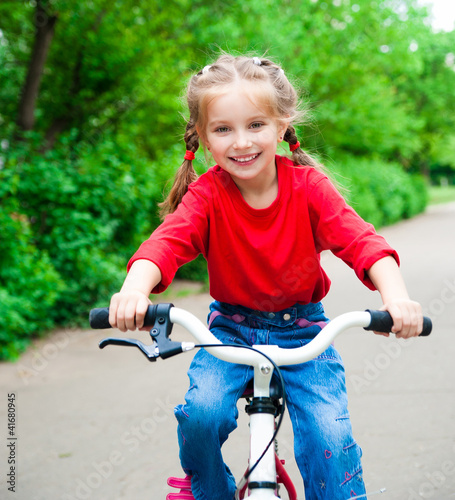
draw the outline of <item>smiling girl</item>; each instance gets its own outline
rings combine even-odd
[[[384,305],[394,320],[393,331],[400,337],[414,337],[422,331],[422,315],[420,305],[410,300],[399,271],[397,253],[344,200],[313,159],[300,146],[293,125],[302,118],[296,93],[280,66],[267,59],[222,55],[213,65],[207,66],[190,80],[187,95],[190,114],[185,136],[187,151],[169,196],[163,204],[164,222],[138,250],[128,264],[128,275],[120,292],[111,298],[110,324],[122,330],[142,328],[150,294],[164,291],[171,282],[178,268],[202,253],[208,264],[212,302],[208,321],[210,329],[220,341],[244,344],[273,344],[289,348],[305,345],[328,323],[321,302],[330,288],[330,281],[320,264],[320,251],[330,250],[349,265],[366,286],[380,292]],[[343,364],[337,351],[331,347],[312,362],[281,368],[286,385],[288,406],[294,432],[295,457],[303,478],[306,499],[342,499],[365,494],[360,457],[362,452],[353,437],[349,418]],[[181,493],[168,494],[168,499],[233,500],[236,488],[234,477],[223,460],[220,448],[236,425],[238,400],[252,376],[252,368],[220,361],[202,349],[196,354],[189,370],[190,385],[185,404],[176,408],[181,465],[188,476],[183,480],[171,480],[171,484],[182,488]],[[200,141],[213,157],[216,165],[198,178],[191,164]],[[293,156],[289,159],[276,154],[277,143],[287,141]]]

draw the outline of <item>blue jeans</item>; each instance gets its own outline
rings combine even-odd
[[[343,500],[365,493],[361,464],[361,449],[353,439],[347,404],[344,369],[340,356],[331,345],[326,351],[312,361],[297,365],[281,367],[286,386],[287,403],[294,433],[294,449],[296,461],[304,481],[306,500],[322,499]],[[192,493],[197,500],[233,500],[236,488],[235,478],[223,460],[220,448],[237,425],[238,410],[236,404],[253,374],[253,367],[237,365],[220,360],[201,349],[195,356],[189,370],[190,387],[185,398],[186,404],[177,406],[175,412],[178,423],[178,434],[181,464],[185,472],[192,476]],[[294,348],[307,344],[328,321],[321,304],[296,305],[276,313],[261,312],[217,302],[210,305],[209,326],[214,335],[224,343],[257,344],[274,344],[286,348]]]

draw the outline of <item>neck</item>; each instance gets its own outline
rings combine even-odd
[[[255,209],[263,209],[269,207],[274,202],[278,195],[278,178],[276,168],[271,175],[264,176],[254,181],[244,181],[236,179],[233,179],[246,203]]]

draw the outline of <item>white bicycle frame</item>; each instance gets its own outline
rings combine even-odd
[[[371,320],[371,314],[366,311],[359,311],[346,313],[335,318],[325,326],[317,336],[306,345],[295,349],[284,349],[274,345],[253,345],[255,349],[265,354],[275,362],[277,366],[299,364],[313,359],[325,351],[339,334],[352,327],[369,327]],[[233,363],[249,365],[254,367],[254,397],[269,397],[270,393],[269,387],[273,372],[273,366],[265,357],[258,353],[250,350],[215,347],[207,347],[206,350],[215,357]],[[274,415],[263,413],[252,413],[250,417],[250,453],[249,464],[255,464],[273,438],[274,430]],[[199,319],[186,310],[171,307],[169,317],[171,322],[182,326],[191,333],[200,344],[222,344]],[[276,472],[274,450],[271,446],[249,477],[249,481],[276,483]],[[279,499],[271,488],[259,488],[252,490],[247,498],[251,500],[264,500]],[[182,347],[184,351],[192,350],[196,344],[189,342],[183,342]]]

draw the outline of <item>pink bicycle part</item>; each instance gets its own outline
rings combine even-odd
[[[275,453],[275,460],[277,476],[277,483],[282,484],[286,490],[288,494],[290,500],[297,500],[297,493],[295,488],[289,475],[284,467],[285,461],[280,459]],[[248,484],[245,484],[239,493],[239,498],[242,500],[244,499]]]
[[[193,495],[191,491],[191,476],[187,476],[184,478],[180,478],[172,477],[168,478],[167,482],[169,486],[176,488],[180,488],[180,491],[175,493],[170,493],[166,496],[166,500],[195,500]]]

